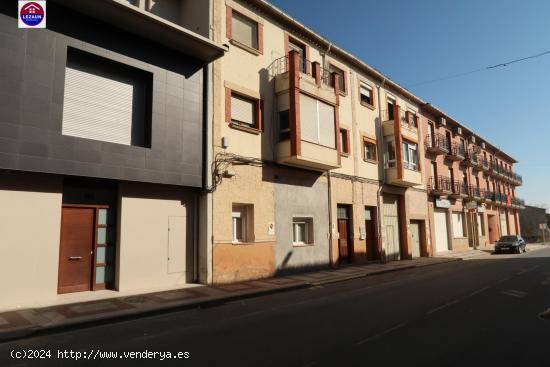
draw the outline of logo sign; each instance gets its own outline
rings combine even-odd
[[[474,201],[470,201],[472,202],[468,202],[463,206],[467,209],[477,209],[478,206],[476,202]]]
[[[486,212],[486,207],[484,206],[479,206],[477,209],[478,213],[482,213]]]
[[[435,206],[438,208],[449,208],[451,207],[451,203],[449,200],[445,199],[436,199],[435,202]]]
[[[46,28],[46,1],[42,0],[32,1],[20,1],[18,2],[19,6],[19,15],[18,24],[19,28]]]

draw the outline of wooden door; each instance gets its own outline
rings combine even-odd
[[[349,247],[349,226],[348,219],[340,218],[338,220],[339,242],[339,257],[341,261],[348,261],[350,256]]]
[[[65,293],[91,290],[92,264],[92,258],[94,245],[95,213],[95,209],[91,208],[62,207],[61,233],[59,267],[58,293]]]

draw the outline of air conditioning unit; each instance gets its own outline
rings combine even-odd
[[[447,122],[445,117],[439,117],[438,122],[439,126],[447,126]]]
[[[487,149],[486,148],[485,142],[482,142],[481,144],[481,148],[483,149]]]
[[[476,142],[476,140],[475,136],[471,136],[470,139],[471,143],[475,144]]]
[[[457,135],[462,135],[462,128],[460,127],[456,127],[455,132]]]

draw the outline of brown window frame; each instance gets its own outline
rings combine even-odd
[[[362,145],[363,150],[362,155],[363,155],[363,159],[365,162],[369,162],[374,163],[378,162],[378,154],[377,141],[374,139],[364,136],[363,137],[363,147]],[[372,159],[367,159],[365,153],[365,146],[367,145],[372,145],[374,149],[373,148],[374,154],[374,158]]]
[[[257,56],[263,54],[263,24],[252,18],[238,11],[227,5],[226,6],[226,36],[229,40],[230,43],[253,54]],[[245,44],[234,38],[232,29],[233,27],[233,12],[244,18],[256,24],[257,48],[252,47]]]
[[[347,96],[348,92],[348,86],[347,82],[348,76],[348,72],[342,68],[332,63],[329,63],[329,69],[331,74],[336,71],[332,71],[331,69],[336,69],[342,72],[342,78],[343,80],[341,85],[343,85],[343,90],[339,88],[339,93],[344,96]],[[334,80],[332,77],[331,82],[331,83],[334,88]]]
[[[350,133],[349,129],[344,128],[340,127],[339,132],[339,138],[341,141],[341,155],[347,158],[350,154]],[[345,135],[345,141],[342,140],[342,133],[346,134]]]
[[[363,106],[373,109],[375,108],[375,91],[373,86],[363,81],[359,80],[359,91],[358,91],[360,103]],[[361,88],[363,86],[368,87],[366,88],[370,90],[370,98],[372,103],[370,103],[363,101],[362,97]]]
[[[244,93],[234,90],[230,88],[226,87],[225,110],[225,119],[227,124],[232,128],[243,131],[251,133],[256,134],[263,132],[263,99],[248,95]],[[249,126],[246,124],[233,121],[232,116],[231,100],[234,95],[239,98],[244,99],[250,101],[254,104],[254,117],[255,121],[253,126]]]

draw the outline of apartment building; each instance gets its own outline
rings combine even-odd
[[[208,64],[223,55],[227,48],[210,40],[211,4],[207,1],[136,0],[132,1],[97,0],[53,1],[47,2],[47,29],[18,29],[16,2],[1,2],[0,7],[0,208],[0,270],[1,308],[31,306],[35,301],[56,303],[69,300],[67,293],[87,291],[90,299],[104,290],[127,292],[178,287],[199,280],[201,269],[206,269],[207,239],[199,237],[199,218],[207,211],[202,206],[207,179],[205,163],[208,104],[207,96]]]
[[[443,112],[267,2],[262,0],[216,0],[214,4],[214,41],[229,45],[227,56],[213,63],[213,207],[212,282],[219,283],[265,277],[302,270],[346,264],[407,259],[494,242],[502,234],[519,232],[517,213],[523,202],[515,196],[515,189],[522,179],[512,171],[514,159]],[[448,151],[438,148],[438,144],[451,147]]]
[[[422,119],[426,134],[426,165],[429,169],[426,179],[430,197],[429,208],[433,233],[432,240],[436,245],[434,251],[460,250],[495,243],[501,236],[509,234],[520,234],[519,210],[524,209],[524,201],[515,196],[516,187],[522,185],[522,177],[513,171],[514,159],[469,129],[448,117],[426,113]]]

